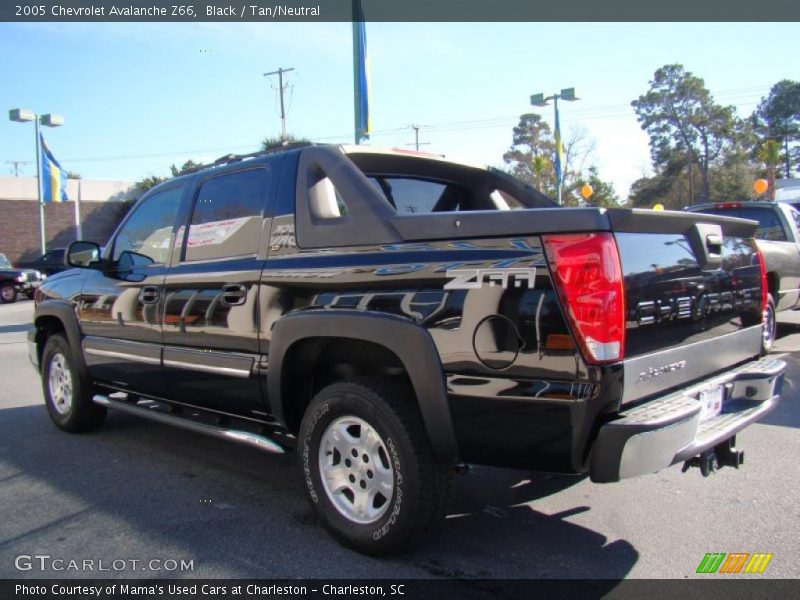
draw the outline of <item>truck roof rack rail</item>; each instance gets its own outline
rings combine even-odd
[[[202,167],[198,167],[198,169],[210,166],[217,166],[241,161],[245,159],[268,155],[274,153],[291,149],[316,145],[312,142],[305,142],[294,142],[283,144],[277,144],[269,146],[266,149],[251,153],[243,154],[228,154],[218,158],[210,165],[205,165]]]

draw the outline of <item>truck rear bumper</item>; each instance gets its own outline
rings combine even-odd
[[[590,465],[590,475],[593,482],[611,482],[658,471],[673,464],[687,460],[729,439],[746,426],[756,421],[774,408],[778,401],[786,365],[783,361],[764,358],[695,384],[673,393],[622,412],[619,418],[602,426],[593,447]],[[721,413],[703,419],[701,396],[720,389],[724,390]]]

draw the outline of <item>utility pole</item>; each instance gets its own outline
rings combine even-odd
[[[415,134],[415,142],[413,143],[405,144],[411,146],[415,146],[416,151],[420,151],[419,150],[420,145],[429,145],[429,142],[419,142],[419,131],[421,127],[413,124],[409,126],[414,130]]]
[[[262,75],[266,77],[276,75],[278,76],[281,120],[281,141],[287,141],[286,126],[286,122],[284,98],[284,93],[285,89],[283,81],[283,74],[293,71],[295,68],[282,69],[284,68],[280,68],[276,71],[265,73]]]
[[[19,177],[19,165],[26,165],[31,164],[31,161],[8,160],[4,163],[13,165],[14,169],[14,177],[17,178]]]

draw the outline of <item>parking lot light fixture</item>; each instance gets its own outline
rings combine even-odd
[[[37,196],[39,207],[40,235],[41,251],[43,255],[46,253],[46,240],[44,207],[42,195],[42,180],[41,176],[40,153],[41,152],[40,143],[39,124],[50,127],[57,127],[64,124],[64,120],[63,116],[57,114],[51,113],[40,115],[28,109],[17,108],[9,110],[9,120],[22,123],[33,121],[35,125],[35,136],[37,180]]]
[[[550,100],[553,100],[554,110],[554,134],[556,147],[554,165],[555,163],[556,177],[557,199],[558,205],[562,205],[563,171],[563,165],[561,164],[563,152],[560,132],[558,102],[559,99],[572,102],[580,99],[577,95],[574,87],[562,89],[560,92],[546,97],[544,93],[539,93],[531,95],[530,99],[531,105],[538,107],[548,106]]]

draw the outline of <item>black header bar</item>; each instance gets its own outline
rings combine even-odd
[[[364,20],[380,22],[695,22],[783,22],[800,20],[800,2],[796,0],[362,0]],[[352,0],[233,0],[229,2],[213,0],[15,0],[0,3],[0,21],[15,22],[201,22],[205,21],[228,22],[324,22],[348,22],[352,20]]]

